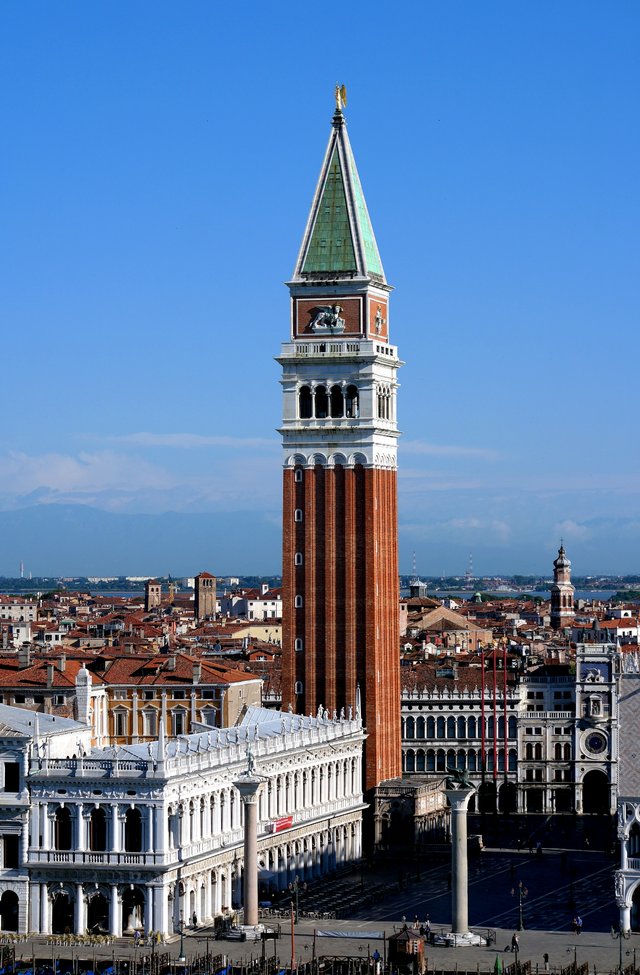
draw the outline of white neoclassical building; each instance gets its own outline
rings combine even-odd
[[[620,913],[620,928],[624,931],[640,931],[640,762],[638,758],[640,735],[640,652],[623,655],[619,685],[619,741],[618,836],[620,843],[620,869],[616,872],[615,883],[616,900]]]
[[[284,889],[295,877],[310,881],[361,855],[363,798],[361,765],[364,734],[360,718],[331,718],[325,711],[312,718],[249,706],[237,727],[209,730],[166,741],[161,729],[157,743],[91,749],[89,728],[77,722],[0,705],[0,842],[3,850],[0,877],[0,912],[3,930],[46,933],[109,933],[116,936],[136,931],[170,933],[196,914],[199,922],[210,922],[240,905],[243,867],[243,806],[233,782],[246,765],[248,745],[263,778],[258,811],[258,864],[262,883],[270,889]]]

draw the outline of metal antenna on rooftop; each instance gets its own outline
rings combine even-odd
[[[473,571],[473,560],[472,553],[470,553],[469,558],[468,567],[465,573],[465,578],[467,582],[471,582],[474,578]]]

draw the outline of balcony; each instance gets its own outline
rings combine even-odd
[[[74,851],[40,850],[29,850],[27,863],[29,867],[48,865],[59,867],[88,867],[128,867],[133,866],[153,868],[174,862],[171,854],[175,853],[177,857],[178,850],[170,850],[166,854],[156,853],[150,853]]]

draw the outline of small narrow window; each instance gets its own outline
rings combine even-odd
[[[295,608],[302,608],[303,604],[303,597],[300,595],[296,595],[295,598],[295,603],[294,601]]]
[[[303,685],[301,681],[296,681],[295,683],[294,694],[299,695],[303,693]]]
[[[294,518],[295,522],[299,522],[298,523],[302,522],[303,518],[303,514],[302,509],[297,508],[299,509],[295,509]]]
[[[329,406],[329,401],[326,388],[323,386],[317,386],[315,392],[315,417],[323,419],[328,416]]]
[[[303,563],[303,557],[301,553],[297,552],[296,554],[295,552],[294,563],[297,566],[301,566]]]
[[[358,393],[357,387],[353,385],[348,385],[346,392],[346,416],[352,418],[359,416]]]
[[[4,791],[9,792],[16,793],[20,791],[20,770],[18,762],[6,762],[4,765]]]
[[[303,479],[303,473],[301,469],[295,469],[294,479],[296,483],[301,483]]]
[[[294,647],[295,651],[302,651],[303,649],[303,640],[300,638],[296,638],[295,641]]]
[[[307,419],[312,417],[312,396],[310,387],[305,385],[300,388],[298,396],[299,410],[299,417],[302,419]]]
[[[342,417],[344,412],[344,399],[342,389],[338,384],[331,387],[330,394],[330,411],[332,417]]]

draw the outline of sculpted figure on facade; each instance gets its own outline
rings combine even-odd
[[[314,332],[322,331],[337,332],[342,332],[345,328],[345,319],[339,316],[343,310],[342,306],[337,304],[330,306],[319,306],[313,309],[315,316],[311,322],[310,326],[310,330]]]

